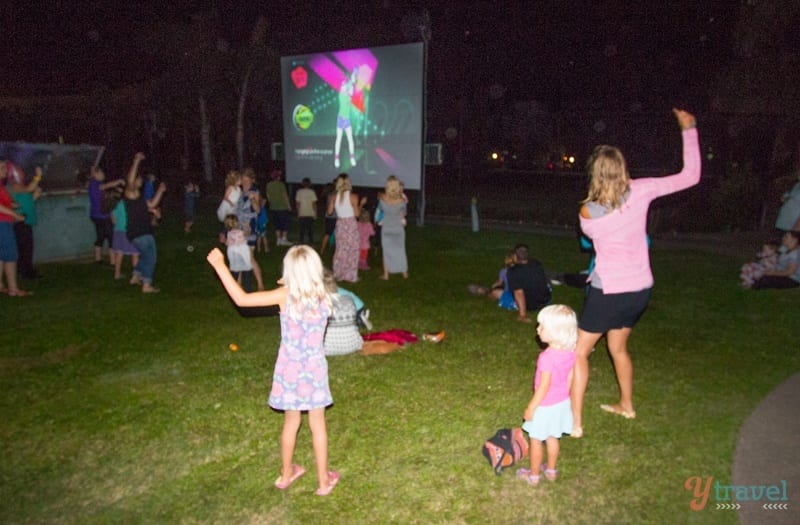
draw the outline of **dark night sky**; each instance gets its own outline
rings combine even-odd
[[[731,48],[731,31],[736,19],[738,2],[682,1],[641,2],[611,1],[587,2],[574,0],[511,2],[394,2],[386,0],[369,3],[366,7],[353,2],[217,2],[216,28],[234,47],[246,39],[258,13],[267,14],[270,26],[268,43],[282,55],[368,45],[382,45],[420,40],[413,29],[423,8],[429,6],[431,33],[429,72],[431,95],[446,97],[455,82],[466,82],[471,90],[497,85],[504,89],[507,99],[538,100],[553,105],[618,96],[622,102],[646,101],[665,92],[684,97],[688,84],[697,83],[705,70],[726,60]],[[53,95],[86,92],[101,83],[113,87],[152,78],[164,70],[164,60],[142,50],[140,38],[155,19],[170,24],[186,24],[198,3],[177,0],[170,2],[39,2],[4,10],[2,26],[11,28],[1,54],[7,81],[0,95]]]

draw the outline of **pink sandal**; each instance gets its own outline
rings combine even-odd
[[[328,471],[328,486],[324,488],[319,488],[314,492],[318,496],[325,496],[329,495],[337,484],[340,478],[339,472],[334,471]]]
[[[279,476],[274,483],[275,487],[281,490],[285,490],[289,488],[295,481],[305,474],[306,470],[304,467],[294,464],[292,466],[292,474],[290,478],[286,481],[282,481],[282,476]]]
[[[516,471],[517,478],[525,480],[529,485],[538,485],[540,481],[541,477],[539,474],[531,474],[530,469],[525,468],[521,468]]]

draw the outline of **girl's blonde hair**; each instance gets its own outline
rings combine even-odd
[[[387,179],[385,186],[385,193],[388,198],[392,200],[398,200],[402,198],[402,187],[399,179],[394,175],[390,175]]]
[[[225,181],[225,185],[226,187],[235,185],[238,181],[239,177],[239,173],[234,170],[232,170],[227,173]]]
[[[229,214],[225,216],[224,225],[227,231],[233,230],[235,229],[239,229],[239,221],[237,215],[233,214]]]
[[[344,196],[344,192],[352,190],[352,185],[348,175],[345,173],[341,173],[336,180],[335,188],[337,193],[337,200],[341,203]]]
[[[623,205],[624,196],[629,187],[630,179],[624,156],[618,148],[606,145],[596,146],[587,162],[587,171],[590,178],[588,196],[583,202],[594,202],[615,209],[619,208]]]
[[[546,331],[551,341],[546,342],[552,346],[561,349],[570,349],[574,350],[577,340],[577,317],[575,311],[568,306],[560,304],[546,306],[537,314],[537,321]]]
[[[292,317],[300,317],[306,308],[317,308],[322,302],[331,309],[331,301],[324,282],[323,267],[320,257],[314,249],[306,245],[297,245],[290,248],[283,260],[283,284],[288,287],[288,293],[294,301]]]
[[[349,191],[352,189],[352,185],[348,175],[346,173],[342,173],[337,177],[336,182],[335,188],[337,193],[340,193],[345,191]]]

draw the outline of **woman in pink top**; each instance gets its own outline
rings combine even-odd
[[[596,265],[590,277],[590,287],[580,316],[573,387],[571,394],[574,422],[571,437],[581,437],[583,433],[582,422],[583,401],[589,374],[588,356],[602,335],[607,333],[607,346],[613,360],[620,392],[619,403],[612,405],[601,405],[601,409],[631,419],[636,417],[632,399],[633,367],[627,348],[627,342],[635,323],[647,307],[653,282],[648,251],[646,225],[649,205],[654,199],[691,187],[699,182],[701,169],[700,153],[694,116],[686,111],[672,109],[682,131],[683,153],[683,170],[677,174],[656,178],[630,179],[623,154],[616,148],[604,145],[596,147],[587,164],[590,180],[589,193],[580,211],[580,224],[584,233],[592,239],[596,252]]]

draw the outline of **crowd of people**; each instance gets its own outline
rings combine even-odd
[[[338,472],[328,469],[325,410],[333,401],[328,381],[326,356],[350,354],[361,350],[365,343],[359,328],[371,326],[363,300],[340,285],[359,282],[359,271],[368,270],[373,238],[379,239],[383,280],[398,274],[409,277],[406,249],[407,198],[400,180],[391,174],[374,203],[356,192],[347,173],[339,174],[320,197],[305,178],[293,200],[279,170],[272,171],[262,197],[252,168],[228,173],[217,211],[225,253],[216,247],[206,256],[233,302],[240,307],[277,307],[282,335],[268,403],[285,414],[281,440],[281,470],[274,486],[284,491],[306,471],[292,460],[303,411],[308,414],[316,463],[318,495],[329,495],[340,479]],[[581,230],[594,255],[590,269],[578,279],[586,294],[579,314],[565,304],[552,304],[554,281],[524,243],[510,249],[495,282],[489,286],[469,285],[470,292],[493,299],[501,308],[514,311],[518,321],[529,324],[537,311],[537,337],[547,348],[538,355],[531,398],[523,411],[524,428],[530,439],[530,466],[519,470],[518,477],[535,486],[542,477],[553,482],[558,476],[559,439],[564,435],[582,438],[584,399],[589,377],[589,357],[600,339],[605,337],[619,388],[617,402],[599,405],[601,410],[626,419],[637,418],[633,398],[633,365],[628,348],[630,334],[649,304],[653,283],[646,226],[648,208],[655,199],[682,191],[698,183],[702,171],[695,116],[678,108],[673,111],[682,136],[683,167],[679,173],[664,177],[631,179],[622,151],[606,144],[596,147],[588,161],[589,188],[578,215]],[[103,169],[93,169],[89,184],[90,216],[96,231],[95,260],[102,264],[105,244],[118,279],[123,256],[132,256],[133,272],[130,281],[145,293],[159,292],[153,284],[158,252],[153,232],[160,216],[160,203],[166,190],[164,183],[148,188],[147,178],[139,174],[144,155],[137,152],[125,179],[107,181]],[[17,272],[28,277],[33,270],[28,246],[29,230],[36,219],[32,204],[39,195],[40,171],[29,182],[18,177],[9,183],[9,165],[0,161],[0,275],[0,291],[11,296],[27,295],[18,285]],[[781,242],[766,242],[757,258],[742,269],[743,286],[755,288],[783,288],[800,286],[800,213],[800,181],[788,195],[777,226],[784,232]],[[287,247],[278,288],[266,290],[255,251],[268,252],[267,223],[272,222],[276,247]],[[184,185],[184,232],[191,232],[199,187],[189,180]],[[316,249],[313,226],[320,210],[324,218],[322,243]],[[294,212],[299,222],[298,245],[288,239]],[[334,250],[331,270],[324,269],[321,256],[331,245]]]

